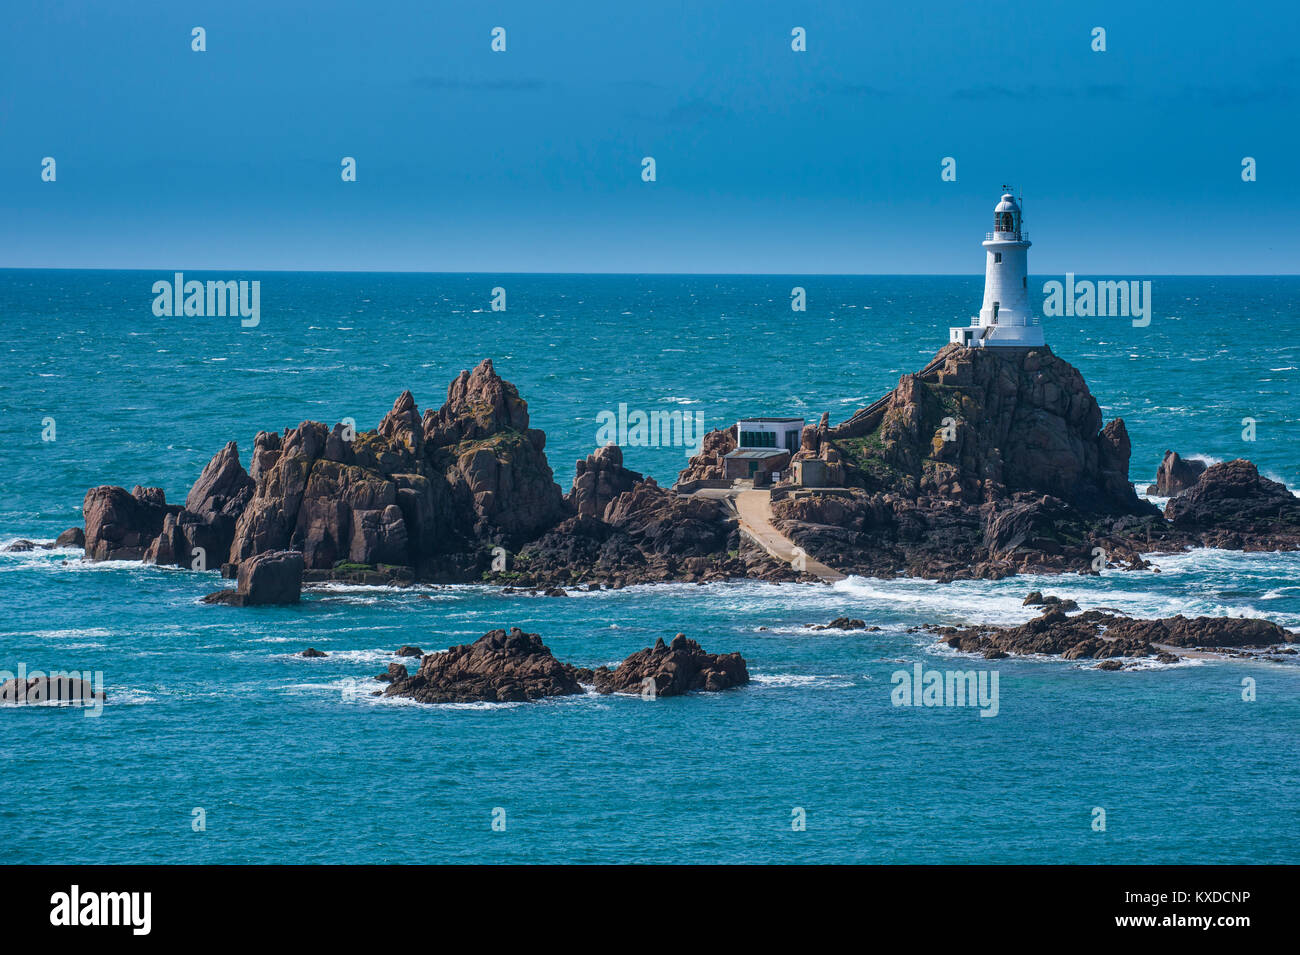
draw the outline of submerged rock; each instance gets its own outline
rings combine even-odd
[[[0,685],[0,703],[11,704],[57,702],[86,705],[105,702],[106,696],[103,690],[96,691],[91,682],[75,677],[55,673],[40,675],[25,679],[12,678]]]
[[[807,625],[808,628],[816,631],[835,630],[867,630],[867,624],[862,619],[843,617],[839,617],[826,624],[811,624]]]

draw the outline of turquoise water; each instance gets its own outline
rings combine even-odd
[[[98,719],[50,707],[2,708],[0,834],[36,839],[44,862],[808,861],[813,862],[1300,862],[1296,793],[1300,666],[1212,660],[1110,674],[1062,661],[962,659],[907,628],[926,622],[1024,621],[1023,594],[1036,588],[1137,614],[1257,614],[1300,628],[1300,556],[1202,551],[1157,560],[1162,572],[948,584],[851,579],[835,587],[743,583],[646,588],[554,598],[499,594],[485,588],[329,588],[292,609],[201,606],[218,577],[124,563],[82,564],[73,552],[0,553],[0,668],[103,670],[110,701]],[[207,459],[230,437],[247,453],[255,431],[347,417],[371,428],[405,387],[423,408],[441,403],[449,379],[485,356],[524,394],[562,486],[595,442],[598,413],[619,408],[701,411],[709,428],[755,413],[846,416],[921,365],[978,306],[979,277],[707,277],[274,274],[227,276],[262,280],[262,324],[251,330],[228,318],[154,318],[150,286],[166,272],[7,272],[0,279],[7,333],[0,363],[0,540],[50,538],[75,523],[84,489],[99,483],[160,485],[178,502]],[[1219,459],[1247,455],[1272,477],[1300,487],[1292,393],[1300,360],[1300,278],[1155,278],[1153,321],[1142,330],[1123,319],[1048,320],[1048,343],[1084,372],[1107,417],[1124,416],[1134,443],[1132,479],[1144,487],[1166,446]],[[680,630],[712,650],[743,652],[755,683],[735,692],[656,701],[588,696],[532,704],[428,707],[373,699],[373,680],[404,642],[437,649],[510,624],[541,633],[560,659],[585,666],[611,662]],[[995,669],[1001,678],[998,716],[982,719],[974,708],[894,708],[890,674],[919,662],[932,669]],[[682,448],[626,448],[627,464],[668,483],[687,459]],[[829,636],[802,628],[847,613],[882,631]],[[789,312],[791,286],[808,288],[809,311]],[[508,311],[489,311],[492,287],[507,288]],[[331,654],[321,661],[293,656],[309,644]],[[1242,417],[1257,419],[1256,441],[1242,441]],[[1107,810],[1107,831],[1092,831],[1093,807]],[[791,831],[793,808],[807,812],[807,831]],[[1256,701],[1242,702],[1242,678],[1256,680]],[[506,831],[492,831],[493,808],[505,808]],[[41,441],[44,418],[55,419],[56,441]],[[206,811],[206,831],[192,831],[193,809]]]

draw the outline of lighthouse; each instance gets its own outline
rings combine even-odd
[[[994,211],[994,230],[988,233],[982,244],[986,252],[986,271],[983,301],[979,316],[972,318],[969,326],[951,327],[950,342],[972,347],[1037,347],[1045,344],[1039,321],[1029,304],[1027,280],[1027,251],[1031,244],[1023,228],[1021,208],[1011,193],[1005,192]]]

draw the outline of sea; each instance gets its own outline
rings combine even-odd
[[[1300,863],[1300,664],[1205,658],[1105,673],[1089,661],[963,657],[915,628],[923,624],[1020,623],[1035,613],[1021,601],[1032,589],[1135,615],[1248,615],[1300,628],[1300,554],[1200,550],[1154,557],[1155,570],[949,583],[851,578],[832,586],[747,582],[646,586],[549,598],[479,586],[323,587],[291,607],[237,608],[201,604],[220,575],[121,562],[87,563],[75,549],[0,553],[0,670],[101,672],[108,701],[101,711],[46,705],[0,706],[0,838],[29,863]],[[406,388],[422,410],[442,404],[450,380],[486,357],[520,390],[564,489],[612,413],[679,411],[713,429],[749,416],[847,417],[920,368],[979,307],[982,276],[738,276],[287,273],[186,273],[185,279],[260,281],[260,319],[154,315],[154,285],[172,272],[0,270],[0,546],[23,538],[45,543],[80,521],[84,491],[99,484],[159,486],[178,503],[210,457],[232,438],[247,461],[255,434],[311,419],[371,429]],[[1270,478],[1300,489],[1295,393],[1300,379],[1300,277],[1154,277],[1149,325],[1118,317],[1044,318],[1047,343],[1083,373],[1107,418],[1123,416],[1133,443],[1131,480],[1144,493],[1166,448],[1213,461],[1247,456]],[[682,632],[713,652],[741,652],[753,678],[747,688],[676,698],[586,695],[524,704],[425,705],[376,698],[376,680],[404,643],[435,651],[511,625],[539,633],[560,660],[595,667]],[[922,672],[979,671],[997,682],[997,706],[918,705],[894,691],[920,665]],[[625,465],[670,485],[691,448],[625,446]],[[813,631],[806,625],[856,616],[878,631]],[[796,286],[806,294],[806,311],[791,309]]]

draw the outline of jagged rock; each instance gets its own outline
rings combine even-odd
[[[245,560],[272,551],[300,551],[311,582],[332,579],[379,583],[492,579],[545,591],[581,585],[750,578],[793,581],[801,576],[740,535],[735,515],[718,499],[673,494],[625,467],[618,448],[603,448],[581,463],[567,499],[552,479],[542,432],[530,427],[527,404],[486,360],[452,381],[443,407],[420,414],[411,392],[403,392],[374,431],[308,421],[283,433],[258,432],[246,474],[232,442],[212,458],[181,507],[166,504],[160,489],[93,488],[84,501],[86,555],[216,568],[230,577]],[[804,434],[801,454],[825,461],[828,478],[849,486],[810,494],[780,487],[773,503],[774,524],[810,556],[847,573],[993,579],[1023,572],[1095,572],[1098,552],[1108,566],[1145,567],[1141,554],[1189,546],[1300,549],[1300,510],[1280,486],[1260,478],[1248,462],[1231,462],[1232,476],[1210,467],[1162,521],[1157,509],[1137,499],[1127,481],[1130,441],[1122,421],[1106,423],[1078,371],[1046,349],[975,350],[949,345],[921,374],[904,376],[891,394],[831,429],[828,416]],[[722,478],[722,456],[736,446],[735,426],[708,433],[678,483]]]
[[[446,651],[425,656],[415,674],[395,681],[385,692],[385,696],[406,697],[427,703],[494,701],[508,703],[584,692],[575,677],[574,667],[558,662],[536,633],[524,633],[517,626],[509,631],[493,630],[471,644],[452,647]]]
[[[1198,460],[1184,459],[1172,450],[1167,450],[1157,471],[1156,483],[1147,488],[1147,494],[1165,497],[1173,497],[1194,486],[1207,467],[1206,463]]]
[[[131,494],[117,486],[98,486],[86,492],[82,507],[85,524],[85,554],[92,560],[140,560],[161,531],[165,518],[180,511],[180,507],[166,504],[162,489],[136,487]]]
[[[1101,413],[1079,371],[1045,347],[1025,350],[971,349],[949,344],[936,355],[937,369],[925,377],[905,374],[879,413],[830,429],[828,437],[850,463],[855,486],[886,489],[910,496],[938,495],[970,503],[998,499],[1018,491],[1040,496],[1048,494],[1082,510],[1112,513],[1149,513],[1127,482],[1129,439],[1122,423],[1112,422],[1103,432]]]
[[[690,459],[686,468],[679,473],[676,484],[681,485],[697,480],[724,480],[724,456],[737,447],[736,426],[732,424],[729,428],[709,431],[702,438],[700,452]]]
[[[1203,617],[1189,618],[1179,615],[1155,621],[1133,620],[1123,624],[1122,631],[1140,635],[1152,643],[1185,648],[1266,648],[1282,643],[1295,642],[1294,634],[1277,624],[1264,619],[1240,617]]]
[[[32,541],[25,539],[18,539],[0,549],[6,552],[12,552],[16,553],[29,552],[37,548],[39,546]]]
[[[323,423],[307,421],[296,428],[286,430],[283,439],[273,442],[262,433],[258,435],[259,474],[253,496],[239,518],[230,553],[230,561],[238,563],[257,554],[288,549],[299,517],[299,511],[313,466],[324,449],[329,430]],[[273,455],[267,453],[275,444]]]
[[[941,350],[923,373],[903,376],[894,392],[822,434],[820,456],[838,455],[848,490],[786,497],[772,504],[777,527],[814,558],[845,572],[891,577],[903,572],[935,579],[996,578],[1027,571],[1054,572],[1090,569],[1095,546],[1106,550],[1109,561],[1137,565],[1151,528],[1159,522],[1157,509],[1137,497],[1127,479],[1130,441],[1122,420],[1103,425],[1100,410],[1078,371],[1045,348],[1020,350],[970,349],[952,344]]]
[[[608,503],[603,520],[583,515],[573,516],[524,548],[517,556],[513,570],[521,581],[537,585],[565,586],[596,578],[614,587],[643,582],[719,580],[742,576],[790,580],[797,576],[787,565],[777,563],[758,547],[750,548],[740,542],[735,518],[719,500],[679,496],[646,479]]]
[[[1225,647],[1263,648],[1292,641],[1294,635],[1272,622],[1254,618],[1176,617],[1161,619],[1134,619],[1091,609],[1071,618],[1059,606],[1046,608],[1043,615],[1020,626],[925,627],[941,636],[950,647],[966,652],[987,654],[991,650],[1007,653],[1059,655],[1066,659],[1133,657],[1154,657],[1162,663],[1178,659],[1161,646],[1210,649]]]
[[[1282,484],[1260,476],[1255,465],[1243,458],[1209,466],[1192,487],[1170,500],[1165,509],[1165,516],[1176,530],[1187,532],[1202,546],[1227,547],[1255,550],[1294,549],[1300,546],[1300,501]]]
[[[300,653],[299,655],[306,658],[324,658],[328,656],[328,654],[311,647],[309,647]]]
[[[404,645],[397,651],[395,655],[401,657],[421,657],[424,655],[421,647],[410,645]]]
[[[596,450],[583,461],[577,461],[573,487],[564,500],[571,510],[580,515],[601,517],[610,503],[621,494],[631,490],[644,479],[641,474],[624,468],[622,451],[618,446],[611,444]]]
[[[85,535],[84,531],[80,526],[67,529],[56,538],[54,547],[59,548],[68,547],[79,548],[84,548],[85,544]]]
[[[255,555],[239,563],[236,589],[219,591],[204,597],[205,602],[245,606],[299,603],[304,565],[302,553],[294,551],[273,551]]]
[[[191,556],[195,549],[202,548],[204,567],[218,565],[230,552],[238,521],[254,493],[255,483],[240,463],[237,443],[231,440],[208,463],[187,495],[183,511],[176,516],[176,529],[182,537],[171,547],[177,563],[185,566],[190,564]]]
[[[748,684],[749,676],[745,662],[739,653],[711,654],[704,651],[699,644],[678,633],[668,646],[660,638],[653,647],[636,652],[626,659],[613,672],[603,666],[593,672],[596,689],[602,693],[644,693],[652,683],[655,696],[675,696],[698,690],[717,691]]]
[[[410,674],[405,666],[397,663],[390,664],[385,672],[376,676],[375,679],[381,682],[394,683],[398,681],[407,679]]]

